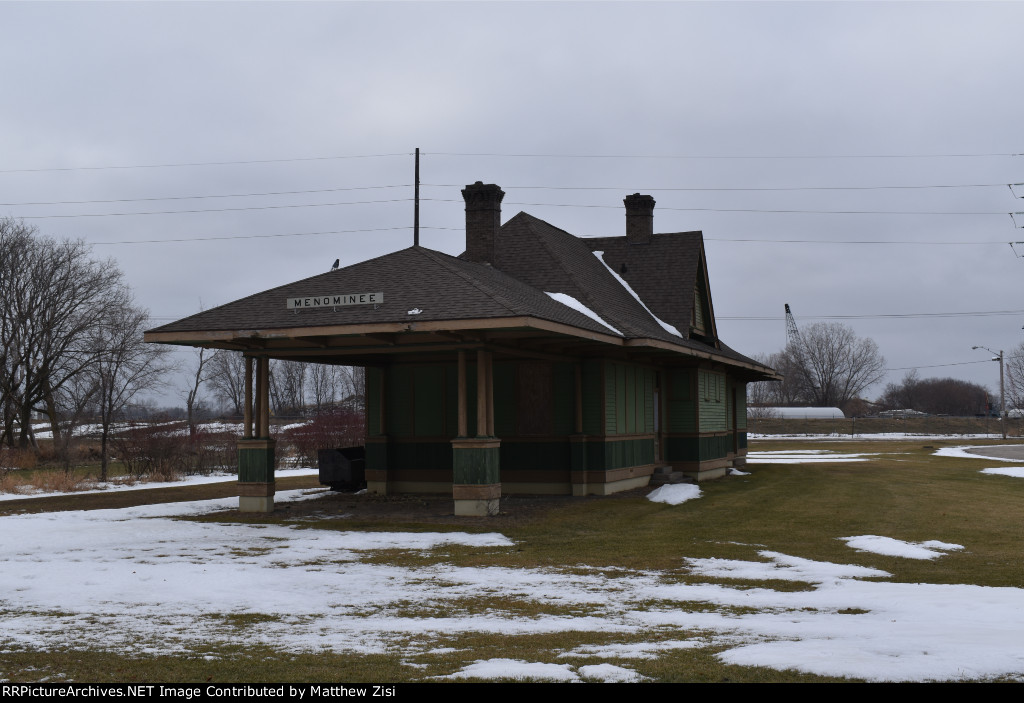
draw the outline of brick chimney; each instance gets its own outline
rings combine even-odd
[[[465,258],[471,261],[490,264],[494,263],[496,251],[496,240],[501,223],[501,203],[505,194],[496,184],[486,184],[478,181],[462,190],[466,206],[466,249]]]
[[[626,235],[628,244],[645,244],[649,243],[653,234],[653,213],[655,201],[651,195],[643,195],[636,193],[625,197],[624,202],[626,209]]]

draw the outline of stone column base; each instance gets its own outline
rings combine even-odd
[[[239,511],[251,513],[269,513],[273,511],[274,507],[275,482],[238,482],[239,498]]]
[[[491,484],[453,485],[454,512],[455,516],[494,516],[499,514],[500,509],[501,483]]]
[[[239,496],[239,512],[244,513],[272,513],[274,509],[274,496],[257,497],[253,496]]]

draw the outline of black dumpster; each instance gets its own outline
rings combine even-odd
[[[365,447],[355,447],[324,449],[318,450],[319,480],[320,484],[330,486],[333,491],[354,491],[365,487]]]

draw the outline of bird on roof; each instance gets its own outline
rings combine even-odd
[[[339,268],[340,262],[340,258],[336,259],[331,268],[331,271],[337,270]]]

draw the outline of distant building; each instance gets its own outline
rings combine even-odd
[[[743,464],[746,451],[746,383],[777,378],[771,369],[729,348],[718,339],[701,232],[653,233],[653,197],[637,194],[626,197],[626,236],[581,239],[523,212],[501,225],[501,188],[478,182],[462,190],[466,205],[466,251],[458,258],[417,246],[250,296],[149,331],[147,341],[234,350],[249,359],[246,433],[239,445],[240,507],[244,510],[272,510],[274,441],[269,437],[268,358],[366,366],[367,411],[366,474],[371,492],[436,492],[453,494],[456,514],[494,514],[502,493],[605,494],[646,485],[655,468],[666,464],[699,480],[723,475],[727,467]]]
[[[841,419],[846,417],[844,413],[840,408],[834,407],[764,407],[760,410],[764,412],[766,417],[777,417],[787,419]]]

